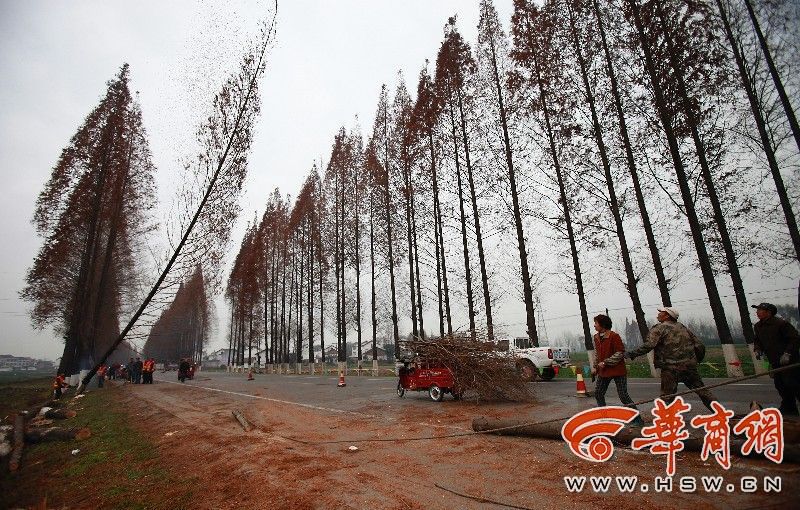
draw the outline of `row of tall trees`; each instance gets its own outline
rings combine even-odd
[[[37,202],[33,222],[44,243],[28,273],[21,296],[34,304],[31,314],[33,325],[40,329],[51,324],[66,342],[58,371],[70,374],[90,368],[118,335],[120,314],[125,299],[136,287],[140,248],[143,238],[153,227],[151,213],[155,203],[151,156],[139,105],[129,90],[129,66],[124,64],[114,79],[108,82],[105,95],[84,121],[61,154]]]
[[[798,8],[795,2],[738,0],[669,1],[516,0],[507,35],[490,0],[481,0],[477,42],[473,48],[460,34],[455,17],[448,20],[431,74],[428,63],[420,72],[413,99],[400,75],[392,100],[385,85],[381,90],[371,131],[364,141],[357,127],[338,131],[322,178],[315,167],[295,201],[274,192],[261,223],[248,234],[249,271],[260,278],[242,286],[232,273],[227,296],[233,305],[265,310],[246,330],[257,332],[279,361],[313,359],[315,344],[324,348],[325,310],[332,312],[340,361],[345,359],[347,340],[373,347],[384,324],[387,343],[396,345],[407,324],[411,336],[426,336],[425,324],[439,336],[463,329],[492,340],[499,330],[509,333],[516,325],[496,321],[502,304],[524,303],[525,331],[535,346],[541,341],[537,315],[539,299],[549,288],[575,293],[585,347],[592,349],[588,299],[592,292],[621,284],[629,298],[639,336],[649,332],[642,293],[656,291],[664,305],[672,305],[675,287],[700,272],[721,344],[732,347],[730,319],[740,322],[748,345],[754,338],[741,267],[797,275],[800,248],[795,211],[798,206],[797,179],[800,146],[793,107],[798,91],[797,75],[790,67],[798,55]],[[732,318],[723,305],[719,285],[730,281],[738,305]],[[734,349],[724,347],[732,375],[738,372]]]
[[[197,363],[202,361],[203,349],[207,339],[210,326],[210,312],[206,286],[201,266],[197,266],[196,270],[186,282],[180,285],[171,304],[162,313],[151,329],[143,349],[144,355],[160,361],[173,362],[183,358],[188,358]]]

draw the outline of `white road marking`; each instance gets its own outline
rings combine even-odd
[[[382,416],[381,417],[364,413],[344,410],[295,402],[236,392],[201,386],[192,384],[190,387],[204,389],[210,391],[223,393],[274,402],[285,404],[298,406],[311,409],[352,415],[369,418],[377,418],[394,422],[397,418]],[[437,428],[444,428],[460,430],[470,430],[466,428],[450,425],[446,425],[423,422],[417,422],[421,425]],[[182,386],[187,386],[183,383],[163,380],[164,379],[155,379],[160,382]]]
[[[240,396],[250,398],[285,404],[298,406],[315,410],[333,412],[352,415],[369,418],[377,418],[377,416],[357,412],[319,406],[271,398],[243,393],[196,385],[192,384],[190,387],[204,389],[210,391]],[[182,383],[162,380],[163,379],[156,379],[160,382],[182,386],[186,386]]]

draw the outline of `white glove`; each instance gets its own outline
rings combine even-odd
[[[781,357],[779,361],[780,365],[784,366],[789,364],[790,362],[790,353],[786,352],[781,356]]]

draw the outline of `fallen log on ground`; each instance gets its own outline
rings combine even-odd
[[[240,424],[245,431],[245,432],[249,432],[251,430],[251,426],[247,420],[241,412],[237,410],[232,411],[233,415]]]
[[[20,413],[15,418],[13,442],[11,457],[9,461],[9,472],[16,472],[19,467],[25,442],[24,440],[25,416]]]
[[[486,432],[498,435],[517,436],[558,440],[563,442],[564,440],[561,434],[561,429],[566,419],[559,421],[539,424],[531,423],[527,420],[511,419],[498,419],[482,417],[475,417],[472,423],[472,430],[478,432]],[[633,439],[642,437],[641,428],[637,427],[625,426],[612,438],[615,443],[629,446]],[[783,462],[800,463],[800,444],[784,444]],[[703,447],[703,434],[693,433],[690,437],[684,441],[684,451],[690,451],[701,452]],[[741,449],[745,440],[732,436],[730,440],[731,454],[741,457],[760,457],[760,455],[741,455]]]
[[[27,430],[24,437],[27,442],[32,443],[38,443],[46,441],[56,441],[83,440],[91,437],[91,432],[88,427],[78,428],[48,427],[50,428],[32,429]]]
[[[41,410],[39,414],[48,419],[66,419],[75,417],[77,414],[74,410],[68,409],[55,409],[41,408],[45,410],[42,414]]]

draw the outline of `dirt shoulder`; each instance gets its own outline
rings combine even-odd
[[[0,508],[68,508],[72,509],[121,508],[133,509],[188,508],[188,502],[196,497],[194,480],[165,467],[157,448],[147,433],[134,426],[129,417],[130,411],[124,405],[132,399],[124,388],[107,385],[102,389],[91,389],[82,398],[74,399],[68,394],[63,399],[67,407],[78,413],[74,418],[53,421],[52,425],[67,427],[90,427],[92,436],[82,441],[50,442],[26,446],[19,471],[12,474],[7,470],[7,458],[3,459],[0,477]],[[44,401],[49,395],[50,380],[13,384],[0,389],[0,406],[8,412],[24,409]]]
[[[48,443],[27,450],[20,474],[2,479],[0,507],[217,509],[224,508],[373,508],[400,509],[503,508],[453,494],[445,489],[527,508],[613,508],[617,509],[666,508],[762,508],[780,503],[794,508],[800,487],[799,467],[736,458],[730,471],[724,473],[713,463],[701,461],[698,453],[688,452],[678,454],[678,476],[725,476],[726,482],[737,482],[743,476],[782,476],[782,493],[766,495],[761,488],[754,493],[657,492],[622,494],[614,487],[606,494],[592,492],[568,493],[563,476],[638,476],[645,482],[664,475],[664,458],[617,447],[613,461],[593,466],[574,457],[560,441],[482,435],[419,441],[401,440],[467,432],[473,416],[506,417],[520,414],[561,415],[565,410],[547,402],[513,406],[448,401],[428,406],[403,406],[374,402],[343,412],[322,406],[306,407],[276,398],[265,388],[253,385],[245,392],[220,390],[201,378],[190,384],[125,385],[93,391],[69,404],[79,413],[71,426],[91,426],[93,437],[78,443]],[[241,410],[255,428],[246,433],[232,416],[232,410]],[[376,442],[356,442],[364,438],[400,439]],[[338,440],[346,442],[325,445],[318,442]]]
[[[722,472],[715,464],[701,461],[698,453],[679,453],[679,476],[724,475],[726,482],[737,482],[743,476],[782,476],[783,487],[779,497],[759,490],[752,494],[734,493],[650,493],[621,494],[613,487],[609,494],[599,494],[586,490],[579,494],[568,493],[562,477],[570,475],[617,476],[637,475],[647,481],[664,474],[664,457],[618,448],[614,461],[593,466],[574,457],[561,442],[485,435],[420,441],[348,442],[321,445],[314,442],[366,438],[410,438],[468,431],[473,416],[509,416],[514,407],[477,405],[469,402],[451,403],[432,415],[425,408],[397,411],[382,405],[366,405],[356,411],[343,413],[165,382],[150,386],[128,387],[123,400],[137,428],[157,446],[162,462],[195,482],[192,508],[238,508],[246,506],[281,508],[486,508],[486,504],[454,495],[435,484],[463,493],[531,508],[585,508],[587,504],[602,508],[750,508],[796,500],[800,483],[797,466],[778,466],[762,461],[736,459],[730,471]],[[231,415],[233,409],[241,410],[255,426],[254,430],[245,433]],[[253,396],[269,398],[266,390],[252,390]]]

